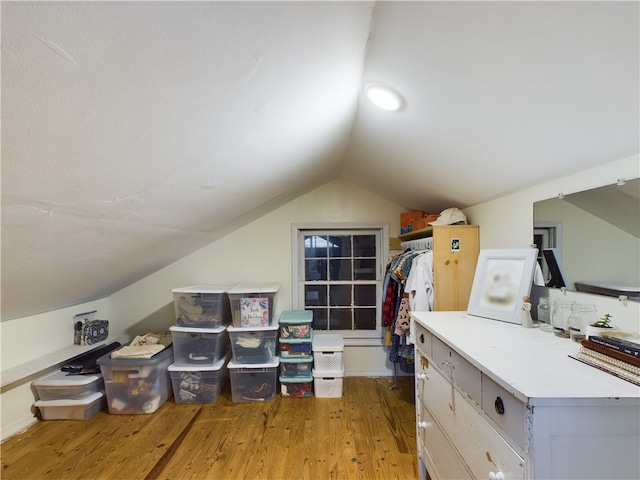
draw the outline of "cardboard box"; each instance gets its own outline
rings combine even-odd
[[[416,211],[401,213],[401,217],[400,221],[401,225],[401,234],[407,233],[416,230],[414,227],[415,222],[421,219],[424,215],[424,211]]]

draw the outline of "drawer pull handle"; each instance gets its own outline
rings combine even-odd
[[[424,430],[422,429],[426,429],[427,425],[427,422],[425,421],[419,421],[417,425],[419,429]]]
[[[497,414],[502,415],[505,413],[504,403],[500,397],[497,397],[494,403],[495,410]]]
[[[426,378],[427,378],[425,374],[421,373],[419,374],[417,374],[416,377],[418,380],[426,380]]]
[[[490,473],[489,471],[489,480],[504,480],[504,475],[501,471],[495,472],[491,471]]]
[[[420,335],[419,339],[421,344],[424,344],[425,340],[424,338],[424,334],[420,334]]]

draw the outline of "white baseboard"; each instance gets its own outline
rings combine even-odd
[[[0,433],[0,441],[3,441],[12,436],[16,434],[21,432],[38,421],[38,419],[32,415],[30,415],[8,425],[3,427]]]

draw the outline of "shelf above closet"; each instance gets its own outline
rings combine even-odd
[[[414,231],[399,235],[397,237],[400,241],[404,241],[422,238],[429,237],[433,236],[433,232],[434,226],[429,226],[415,231]]]

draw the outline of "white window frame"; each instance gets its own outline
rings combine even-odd
[[[292,265],[292,309],[300,309],[304,304],[304,285],[303,281],[304,257],[304,247],[301,248],[303,236],[311,231],[325,231],[329,234],[358,234],[359,231],[377,234],[379,242],[377,254],[376,279],[376,330],[333,330],[337,333],[340,333],[343,337],[345,345],[380,345],[383,340],[383,329],[381,323],[382,299],[382,289],[385,273],[386,261],[389,255],[389,223],[376,222],[358,223],[345,222],[347,223],[298,223],[292,224],[291,237]]]

